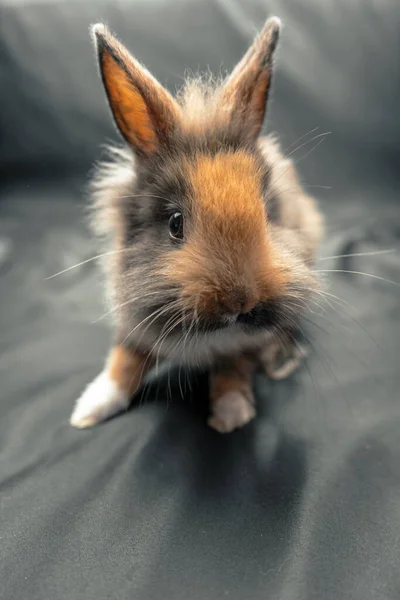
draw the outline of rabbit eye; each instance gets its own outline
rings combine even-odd
[[[169,222],[169,229],[170,235],[173,239],[177,239],[179,240],[183,238],[183,216],[181,212],[176,212],[170,217]]]

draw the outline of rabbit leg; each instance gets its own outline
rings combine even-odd
[[[220,360],[214,367],[210,375],[210,404],[211,414],[207,423],[214,429],[221,433],[228,433],[243,426],[251,420],[256,414],[252,389],[252,377],[256,367],[255,361],[243,354],[237,357]]]
[[[272,379],[278,380],[286,378],[300,366],[303,359],[307,356],[307,352],[306,348],[298,343],[293,339],[288,338],[285,340],[274,340],[260,352],[260,359],[266,375]]]
[[[74,410],[70,419],[70,423],[77,428],[85,428],[93,426],[127,409],[132,397],[139,388],[145,375],[152,365],[148,357],[119,345],[112,348],[103,370],[87,387],[77,401]]]

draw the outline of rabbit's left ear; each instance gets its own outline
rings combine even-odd
[[[170,141],[171,135],[178,123],[179,117],[179,107],[167,90],[137,61],[130,54],[127,50],[109,31],[103,24],[96,24],[92,29],[97,49],[100,70],[107,97],[116,123],[122,135],[131,146],[139,157],[149,157]]]
[[[271,84],[274,52],[276,48],[279,36],[281,24],[280,19],[275,16],[267,20],[263,28],[247,52],[227,79],[222,90],[222,99],[224,103],[232,112],[232,117],[240,123],[246,136],[253,139],[260,133],[266,110],[269,89]]]

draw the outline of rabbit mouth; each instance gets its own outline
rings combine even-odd
[[[261,303],[255,306],[251,311],[244,313],[240,313],[237,318],[237,323],[246,326],[257,329],[267,328],[272,326],[281,320],[281,315],[276,303],[269,302],[267,303]]]
[[[209,333],[229,329],[243,330],[249,333],[269,329],[282,322],[282,315],[277,304],[270,302],[256,305],[251,311],[244,313],[239,313],[231,315],[224,315],[221,317],[206,316],[202,318],[197,328]]]

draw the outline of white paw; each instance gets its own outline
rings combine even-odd
[[[114,381],[110,379],[107,372],[103,371],[92,381],[84,391],[76,403],[75,408],[70,419],[70,423],[77,428],[85,428],[93,426],[128,408],[130,401],[130,397],[123,391],[119,389]]]
[[[212,414],[208,420],[209,426],[221,433],[227,433],[231,432],[235,429],[242,427],[255,417],[256,412],[253,405],[243,394],[238,391],[233,391],[227,393],[213,402],[212,409]]]

